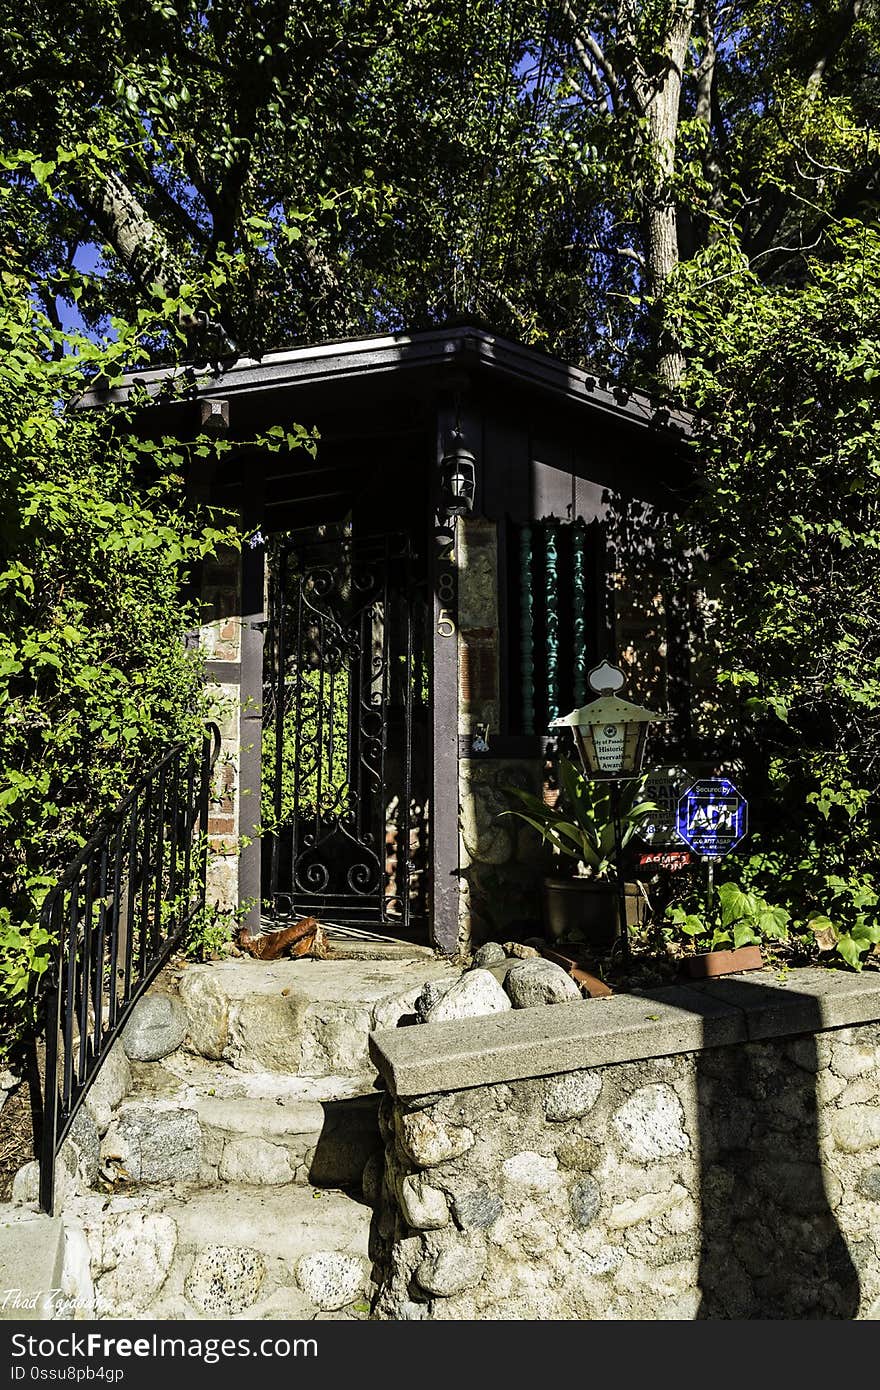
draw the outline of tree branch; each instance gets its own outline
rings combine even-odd
[[[632,247],[624,246],[615,246],[611,248],[606,248],[597,243],[593,243],[587,247],[588,250],[597,252],[602,255],[610,257],[615,254],[634,261],[643,269],[645,268],[645,260],[644,255]]]
[[[134,194],[117,171],[111,171],[102,182],[94,182],[80,191],[78,198],[86,215],[91,217],[113,247],[128,271],[144,290],[148,291],[157,283],[164,294],[170,297],[174,291],[176,278],[173,273],[173,260],[168,244]]]
[[[621,103],[620,81],[615,68],[588,29],[581,24],[569,0],[561,0],[562,10],[571,27],[573,48],[601,103],[601,109],[608,113],[612,108],[608,98],[609,93],[613,102],[613,110],[617,110]],[[603,77],[608,89],[608,93],[602,91]]]
[[[697,21],[705,46],[705,52],[695,73],[696,91],[695,117],[703,124],[706,131],[708,144],[703,160],[703,169],[711,189],[709,204],[711,211],[717,211],[721,204],[722,170],[714,141],[719,116],[717,83],[719,66],[715,28],[717,21],[717,8],[712,0],[704,0],[697,17]],[[710,220],[704,227],[704,235],[711,239],[713,228]]]
[[[137,172],[144,175],[152,192],[172,218],[179,221],[184,232],[197,244],[205,248],[209,242],[209,236],[196,220],[174,197],[161,181],[155,171],[148,164],[137,165]]]
[[[645,116],[651,97],[651,86],[641,56],[634,26],[639,12],[639,4],[632,5],[625,0],[620,6],[618,18],[618,48],[626,55],[627,61],[625,74],[638,115]]]
[[[824,45],[815,60],[807,82],[808,93],[815,92],[822,80],[829,65],[837,55],[859,18],[864,5],[864,0],[848,0],[833,26]]]
[[[238,69],[238,108],[235,115],[234,134],[242,153],[234,159],[228,173],[218,188],[213,216],[214,223],[211,250],[224,242],[231,242],[240,208],[244,185],[251,162],[254,135],[256,131],[258,114],[271,90],[271,80],[276,68],[275,51],[285,32],[290,10],[289,0],[284,0],[276,6],[271,22],[267,22],[262,40],[270,51],[269,60],[256,70],[252,57],[246,55]]]
[[[46,316],[57,333],[61,334],[63,330],[61,321],[57,306],[56,297],[51,286],[47,284],[40,289],[39,294]],[[52,358],[56,361],[62,360],[64,353],[64,344],[59,341],[54,344],[52,351]]]
[[[572,79],[577,92],[586,107],[592,110],[606,114],[610,113],[611,108],[608,103],[607,98],[602,92],[597,90],[596,85],[591,83],[589,88],[581,82]]]
[[[178,140],[176,143],[179,150],[185,171],[191,183],[203,200],[213,223],[216,213],[216,191],[213,184],[207,179],[204,168],[195,150]]]
[[[715,75],[717,54],[716,50],[713,18],[710,3],[701,6],[698,21],[701,36],[706,46],[705,51],[695,74],[696,93],[695,118],[703,124],[708,132],[711,128]]]
[[[587,77],[593,94],[589,96],[584,86],[579,86],[579,90],[584,100],[591,106],[597,107],[604,115],[612,111],[607,94],[603,87],[601,75],[577,36],[573,36],[572,45],[583,70]]]
[[[621,102],[620,80],[616,70],[596,40],[588,31],[584,31],[582,35],[583,44],[604,76],[612,96],[616,108]]]

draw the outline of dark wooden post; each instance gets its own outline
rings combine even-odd
[[[430,496],[431,519],[429,565],[431,632],[431,763],[430,836],[431,869],[430,926],[432,943],[445,954],[454,955],[458,944],[459,887],[458,692],[458,627],[454,521],[440,520],[440,464],[457,420],[453,404],[438,407],[435,457]]]

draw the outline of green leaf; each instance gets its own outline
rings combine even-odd
[[[853,939],[862,945],[864,950],[872,945],[880,943],[880,922],[869,923],[866,919],[859,919],[850,931]]]
[[[760,938],[759,936],[748,923],[740,922],[734,926],[733,933],[733,945],[736,950],[742,946],[759,943]]]
[[[705,932],[706,926],[702,918],[693,914],[686,914],[678,924],[683,934],[690,937],[701,935]]]
[[[788,925],[790,921],[790,913],[782,907],[772,907],[761,903],[753,920],[758,934],[755,939],[761,936],[769,937],[780,940],[785,940],[788,936]]]
[[[41,185],[45,185],[49,176],[55,171],[56,167],[55,161],[44,161],[36,158],[31,164],[31,170],[37,180]]]
[[[863,967],[862,957],[863,953],[863,948],[857,940],[849,933],[840,933],[835,948],[837,952],[851,968],[860,971]]]
[[[717,894],[721,910],[721,919],[723,927],[728,927],[737,921],[754,917],[757,906],[756,900],[750,895],[742,891],[738,885],[732,882],[727,882],[718,886]]]

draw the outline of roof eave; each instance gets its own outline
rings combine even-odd
[[[577,408],[582,406],[640,429],[667,430],[685,439],[693,433],[691,415],[657,403],[645,394],[604,387],[594,374],[479,328],[458,327],[321,344],[266,354],[260,361],[242,357],[224,368],[188,367],[162,368],[132,374],[121,387],[86,393],[81,404],[93,407],[124,402],[134,387],[143,386],[152,396],[176,381],[186,384],[186,398],[231,397],[377,375],[382,376],[403,370],[443,366],[481,369],[520,385],[545,392]]]

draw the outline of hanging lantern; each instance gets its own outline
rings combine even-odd
[[[446,518],[467,514],[473,510],[475,491],[476,465],[475,456],[465,446],[461,434],[457,431],[452,436],[451,445],[442,458],[440,466],[440,509]]]
[[[588,684],[600,697],[586,705],[552,721],[549,728],[571,727],[584,773],[591,778],[625,779],[639,775],[642,766],[648,725],[662,720],[664,716],[619,698],[618,693],[625,683],[623,671],[605,661],[588,673]]]

